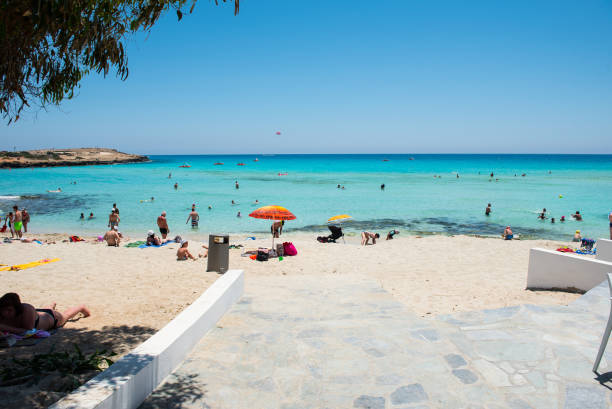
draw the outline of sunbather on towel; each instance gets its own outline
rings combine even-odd
[[[70,308],[62,313],[55,310],[56,304],[54,303],[43,309],[36,309],[31,305],[26,303],[22,303],[17,293],[7,293],[0,298],[0,331],[6,331],[17,334],[21,334],[27,331],[34,329],[49,331],[64,326],[67,321],[80,313],[85,317],[91,316],[88,308],[83,304],[79,306]]]

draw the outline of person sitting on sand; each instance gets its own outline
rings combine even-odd
[[[279,238],[282,233],[282,230],[284,225],[284,221],[275,221],[271,226],[271,232],[274,238]]]
[[[55,310],[56,302],[43,309],[35,309],[32,305],[21,302],[18,294],[14,293],[6,293],[0,299],[0,331],[7,331],[16,334],[22,334],[33,329],[48,331],[58,328],[63,327],[67,321],[80,313],[85,317],[89,317],[91,314],[88,308],[83,304],[79,306],[70,308],[62,313]]]
[[[108,246],[112,246],[119,247],[120,241],[121,240],[119,234],[117,230],[117,226],[115,226],[106,232],[103,238],[106,242],[107,242]]]
[[[389,231],[386,237],[386,240],[392,240],[394,235],[401,233],[397,230],[392,230],[390,231]]]
[[[368,245],[370,238],[372,241],[372,245],[376,244],[376,239],[377,239],[381,236],[377,233],[372,233],[367,231],[363,231],[361,234],[361,245]]]
[[[574,242],[581,242],[582,238],[581,235],[580,230],[576,230],[572,240]]]
[[[506,240],[512,240],[513,238],[513,234],[512,230],[510,226],[506,226],[506,227],[502,235],[503,239]]]
[[[147,234],[146,245],[149,246],[154,245],[158,246],[162,244],[162,243],[161,239],[157,236],[155,235],[153,230],[149,230]]]
[[[159,217],[157,219],[157,224],[158,226],[163,239],[167,239],[166,238],[170,230],[167,221],[166,217],[166,213],[164,210]]]
[[[488,216],[489,216],[492,210],[491,207],[491,203],[488,203],[488,204],[485,210],[485,215]]]
[[[181,261],[184,260],[193,259],[191,260],[196,260],[196,258],[189,252],[188,247],[188,242],[189,241],[185,240],[181,242],[181,246],[180,247],[177,251],[177,260]]]
[[[575,211],[577,212],[571,216],[577,221],[582,221],[582,216],[581,216],[579,211]]]

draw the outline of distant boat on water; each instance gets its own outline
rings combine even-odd
[[[260,160],[257,158],[256,158],[252,161],[257,162]]]
[[[187,163],[183,163],[185,164],[178,166],[181,168],[189,168],[192,166]]]
[[[381,161],[386,162],[390,161],[388,160],[390,159],[384,159]]]
[[[246,164],[241,162],[236,165],[238,166],[246,166],[244,165]]]
[[[214,163],[214,165],[223,165],[225,164],[221,162],[218,162]]]

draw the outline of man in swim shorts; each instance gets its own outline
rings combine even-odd
[[[195,210],[196,206],[194,203],[192,206],[192,209],[190,213],[186,222],[186,224],[188,223],[191,218],[191,224],[192,228],[198,228],[199,219],[199,215],[197,211]]]
[[[23,217],[22,212],[18,210],[18,206],[14,205],[16,206],[13,206],[14,211],[13,228],[16,234],[19,240],[22,236]]]
[[[491,210],[491,205],[489,202],[485,210],[485,215],[488,216],[490,215],[492,208]]]
[[[120,220],[120,219],[119,215],[115,212],[115,210],[114,208],[109,216],[109,218],[108,227],[111,229],[119,224]]]
[[[159,217],[157,219],[157,224],[158,226],[163,239],[166,239],[167,235],[169,232],[169,228],[167,222],[166,216],[166,212],[164,210]]]

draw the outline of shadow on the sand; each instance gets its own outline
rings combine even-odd
[[[206,385],[197,382],[198,374],[186,375],[177,375],[173,374],[168,377],[165,383],[156,389],[138,409],[176,409],[183,408],[186,403],[193,403],[199,400],[205,396],[205,389]],[[210,408],[206,403],[201,403],[203,409]]]
[[[36,355],[61,352],[75,353],[75,343],[85,356],[96,352],[107,351],[103,355],[115,361],[122,355],[127,353],[135,348],[154,334],[157,330],[153,328],[141,326],[128,326],[106,326],[100,330],[89,330],[82,328],[61,328],[53,335],[35,345],[0,349],[0,367],[14,366],[13,359],[29,360]],[[63,374],[56,371],[52,373],[27,379],[22,383],[0,388],[0,399],[4,408],[44,408],[55,402],[71,390],[100,373],[94,370],[90,370],[81,373],[69,374]],[[142,357],[137,362],[133,360],[126,365],[122,365],[124,370],[135,371],[149,361],[148,357]],[[112,372],[114,368],[116,364],[106,370]],[[110,356],[113,351],[116,355]]]

